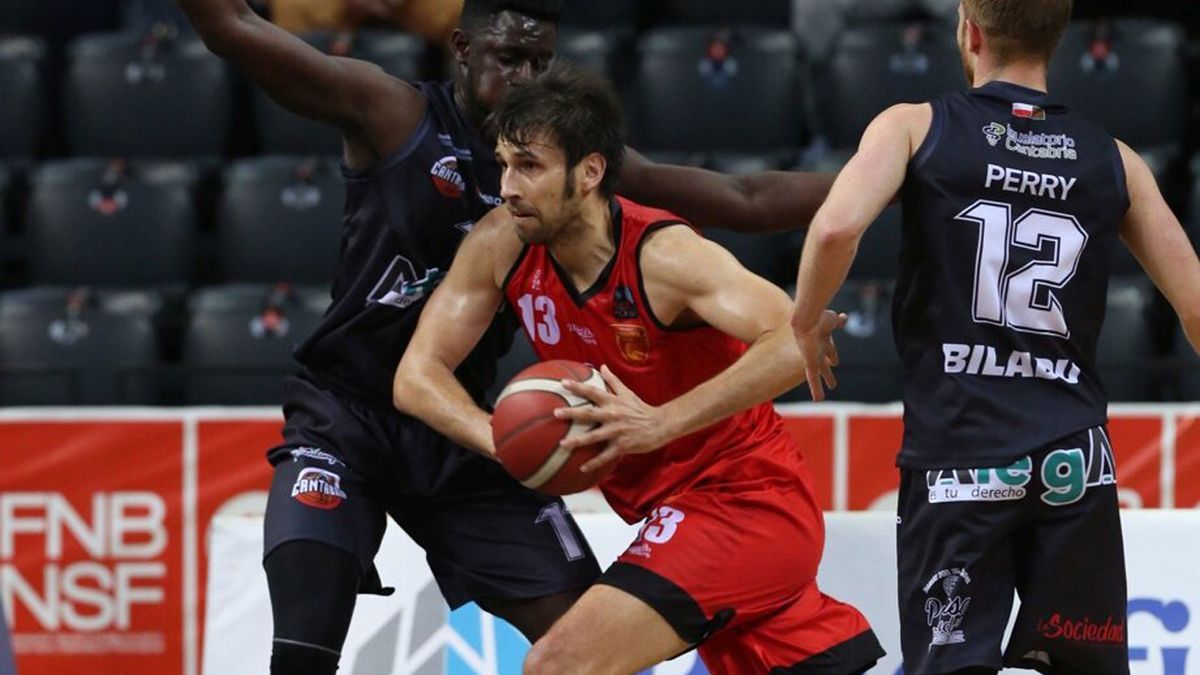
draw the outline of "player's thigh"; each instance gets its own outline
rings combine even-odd
[[[369,593],[383,590],[373,561],[384,535],[386,512],[374,497],[368,482],[331,452],[322,451],[324,455],[317,457],[298,455],[293,459],[282,461],[275,466],[264,521],[264,560],[281,546],[291,541],[316,541],[346,552],[355,559],[359,567],[361,591]]]
[[[576,675],[626,675],[643,670],[685,651],[689,646],[656,610],[640,599],[620,589],[604,585],[596,585],[587,591],[544,637],[534,644],[526,658],[525,675],[560,675],[567,672]]]
[[[1001,664],[1001,644],[1011,611],[1016,580],[1013,535],[1022,525],[1025,517],[1020,497],[1025,491],[1001,493],[1013,499],[978,501],[971,496],[994,493],[973,492],[976,486],[960,478],[977,475],[966,471],[931,472],[906,470],[901,472],[897,540],[898,568],[898,597],[905,672],[914,675],[945,673],[968,667],[984,667],[998,670]]]
[[[512,607],[514,602],[577,592],[591,585],[599,575],[599,566],[577,523],[561,499],[541,494],[520,485],[497,463],[444,441],[431,449],[441,454],[442,470],[438,482],[421,487],[429,496],[411,501],[392,512],[401,525],[426,552],[431,569],[448,603],[454,608],[471,600],[485,606]],[[562,603],[545,603],[548,612]]]
[[[1116,483],[1103,477],[1097,467],[1114,465],[1107,438],[1099,428],[1060,442],[1046,452],[1035,454],[1034,516],[1017,538],[1018,578],[1021,606],[1005,657],[1009,665],[1031,667],[1049,660],[1057,672],[1123,675],[1129,672],[1127,638],[1127,593],[1123,545]],[[1044,485],[1043,474],[1050,477],[1052,485]]]
[[[708,670],[716,675],[748,673],[833,673],[847,675],[865,672],[884,655],[884,651],[867,620],[856,608],[826,595],[813,583],[793,601],[769,616],[720,631],[699,646],[699,652]]]
[[[798,598],[806,587],[813,586],[823,540],[823,526],[819,512],[804,506],[795,491],[771,489],[696,490],[677,495],[653,510],[634,541],[601,578],[599,583],[619,588],[655,608],[687,644],[697,645],[718,631],[772,615]]]

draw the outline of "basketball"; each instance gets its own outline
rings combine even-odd
[[[598,454],[601,448],[596,445],[569,451],[558,446],[563,439],[586,432],[592,426],[559,419],[553,415],[555,409],[565,407],[591,406],[587,399],[571,394],[560,383],[566,378],[600,388],[607,388],[599,371],[581,363],[567,360],[553,360],[536,364],[520,372],[511,380],[498,397],[492,420],[492,431],[498,459],[509,472],[526,486],[551,495],[564,495],[582,491],[594,486],[614,464],[609,465],[595,472],[587,473],[580,471],[580,466]]]

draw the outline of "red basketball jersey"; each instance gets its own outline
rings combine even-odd
[[[655,406],[676,398],[727,368],[746,351],[748,345],[709,326],[680,330],[661,325],[645,298],[639,261],[640,245],[651,232],[664,227],[687,225],[675,215],[619,198],[612,200],[614,255],[590,289],[578,290],[544,245],[526,246],[503,284],[507,301],[520,318],[540,360],[568,359],[609,368],[647,403]],[[770,403],[763,403],[648,454],[624,456],[600,487],[617,514],[633,523],[672,495],[689,488],[728,481],[795,484],[801,477],[802,459]]]

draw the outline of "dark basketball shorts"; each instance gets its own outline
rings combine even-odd
[[[1105,429],[1097,427],[1060,440],[1004,468],[956,470],[901,470],[898,525],[899,599],[904,667],[907,675],[931,675],[971,666],[999,669],[1002,665],[1068,675],[1124,675],[1129,673],[1126,627],[1127,593],[1114,458]],[[1002,654],[1001,642],[1011,614],[1015,589],[1022,599],[1010,641]]]
[[[884,653],[864,616],[857,609],[823,594],[817,586],[816,575],[824,544],[824,520],[809,489],[764,488],[761,484],[743,489],[730,485],[692,490],[675,496],[653,510],[635,540],[601,578],[600,582],[630,593],[655,609],[685,641],[698,646],[699,655],[714,675],[848,674],[866,671]]]
[[[561,500],[529,490],[510,477],[499,464],[455,444],[412,417],[339,397],[302,375],[286,381],[284,443],[267,453],[275,468],[264,525],[264,557],[281,544],[295,540],[318,540],[344,550],[357,557],[363,573],[360,593],[385,593],[374,565],[389,514],[427,554],[427,560],[445,598],[452,608],[473,600],[533,598],[588,586],[599,576],[599,567],[579,528]],[[385,570],[385,574],[404,574],[404,570]]]

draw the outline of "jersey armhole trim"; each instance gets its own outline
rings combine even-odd
[[[638,291],[647,314],[655,326],[661,331],[679,333],[686,332],[704,327],[704,323],[683,328],[670,326],[661,321],[654,311],[645,288],[644,277],[641,261],[641,255],[644,244],[653,233],[669,227],[680,226],[696,229],[691,224],[681,220],[666,220],[652,223],[645,228],[641,234],[635,250],[635,261]]]
[[[944,99],[940,98],[930,101],[932,112],[930,126],[925,138],[910,160],[910,169],[919,169],[929,160],[938,146],[944,131],[945,124]]]
[[[507,302],[508,294],[508,290],[513,278],[517,271],[523,263],[530,249],[530,244],[525,244],[505,276],[500,290]]]
[[[383,158],[367,167],[359,169],[346,166],[343,159],[340,163],[342,174],[347,181],[370,179],[382,171],[391,168],[407,159],[412,155],[430,132],[433,124],[432,105],[426,99],[426,106],[420,122],[414,130],[402,145]]]
[[[1114,138],[1112,141],[1112,154],[1113,168],[1116,175],[1117,184],[1123,203],[1122,215],[1127,214],[1132,205],[1128,187],[1128,179],[1125,165],[1118,141]]]

